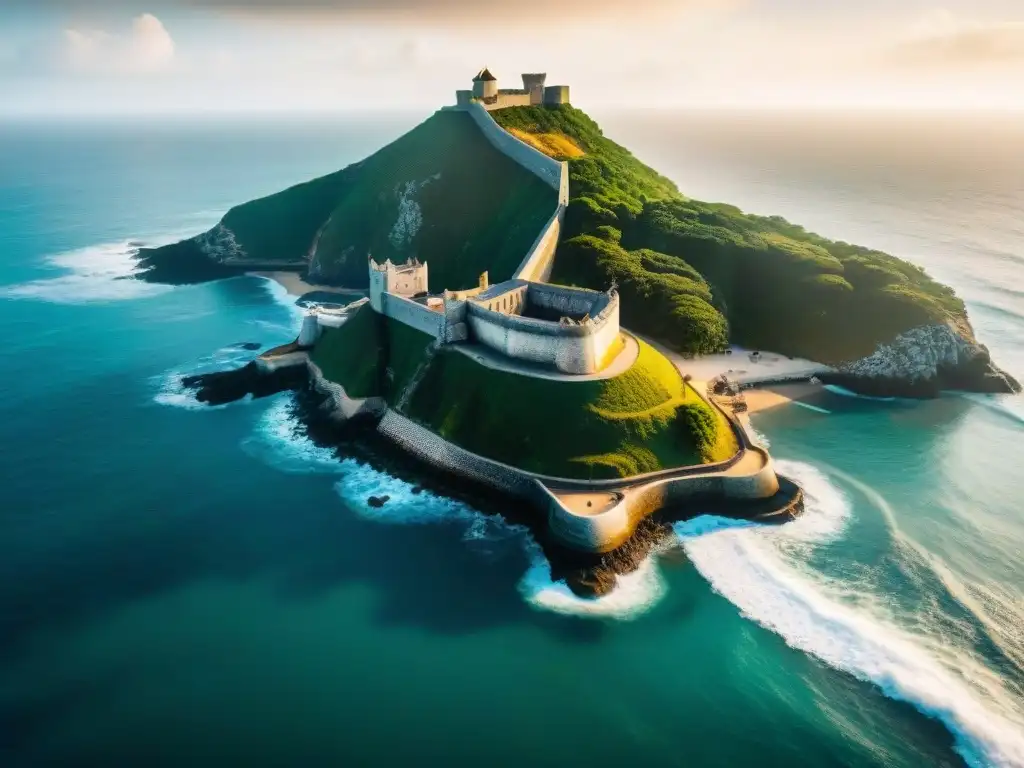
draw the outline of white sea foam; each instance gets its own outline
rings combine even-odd
[[[1024,766],[1024,723],[1008,698],[995,686],[967,685],[969,674],[952,672],[951,665],[972,663],[944,649],[939,639],[914,634],[896,625],[870,594],[850,594],[850,587],[831,582],[801,564],[808,551],[841,533],[850,515],[850,503],[823,473],[807,465],[778,461],[780,471],[800,483],[806,494],[806,512],[797,521],[777,528],[751,526],[715,518],[703,518],[675,526],[691,561],[716,590],[732,602],[748,617],[783,637],[788,644],[860,679],[873,682],[890,698],[903,700],[943,722],[955,737],[959,753],[972,765]]]
[[[1020,425],[1024,423],[1024,401],[1018,396],[994,395],[987,395],[976,393],[961,392],[956,394],[988,410],[992,413]]]
[[[13,285],[0,287],[0,296],[16,299],[27,299],[68,304],[82,304],[146,298],[171,290],[170,286],[159,285],[131,279],[121,279],[138,273],[138,267],[134,257],[138,250],[137,244],[127,241],[95,245],[50,256],[46,260],[46,266],[54,272],[53,276]]]
[[[553,581],[550,566],[539,546],[531,542],[527,549],[531,559],[531,566],[518,585],[519,591],[530,605],[537,609],[583,618],[633,620],[644,614],[661,600],[667,589],[654,556],[648,557],[634,573],[618,576],[616,588],[607,595],[594,599],[582,598],[574,594],[564,581]]]
[[[635,573],[620,577],[616,589],[610,595],[594,600],[579,598],[573,594],[565,583],[552,581],[550,565],[525,527],[508,523],[501,516],[485,514],[464,503],[423,490],[415,494],[413,484],[351,459],[339,460],[331,449],[318,447],[298,429],[299,424],[290,407],[290,395],[280,395],[264,413],[253,436],[243,441],[243,451],[285,472],[333,473],[339,476],[334,488],[347,507],[366,519],[383,524],[402,525],[456,524],[462,526],[462,541],[483,551],[496,542],[518,539],[530,559],[530,566],[518,584],[519,591],[531,606],[560,614],[591,618],[635,619],[658,602],[667,590],[653,557],[645,561]],[[381,507],[370,506],[370,496],[389,498]]]
[[[868,400],[884,402],[892,402],[898,398],[892,397],[881,397],[862,395],[840,386],[832,384],[825,384],[824,388],[832,393],[840,396]]]
[[[343,462],[339,460],[333,450],[317,445],[302,432],[299,423],[292,410],[293,398],[290,393],[281,393],[272,397],[271,404],[261,416],[253,434],[242,442],[243,451],[274,468],[285,472],[306,474],[315,473],[337,473],[341,471]]]
[[[223,408],[230,404],[211,406],[197,400],[193,391],[183,386],[183,379],[189,376],[240,367],[250,361],[255,353],[237,346],[230,346],[219,349],[187,366],[170,370],[151,379],[157,391],[153,398],[154,402],[163,405],[191,410],[199,410],[213,408]],[[252,398],[248,396],[237,402],[248,402]]]
[[[278,329],[284,332],[297,334],[300,330],[305,313],[305,309],[296,304],[296,297],[289,293],[285,287],[275,280],[259,275],[253,275],[261,280],[263,285],[273,300],[289,311],[289,326],[284,326],[264,321],[256,321],[268,327]]]

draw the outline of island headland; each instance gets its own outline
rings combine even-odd
[[[994,393],[1020,391],[975,339],[962,301],[919,268],[887,254],[819,237],[780,218],[746,215],[731,206],[694,201],[609,139],[591,119],[570,104],[567,86],[546,87],[544,75],[523,75],[523,89],[500,89],[485,68],[455,102],[377,153],[341,171],[234,208],[208,233],[170,246],[140,251],[141,279],[185,284],[259,270],[295,271],[322,290],[333,286],[367,292],[359,301],[311,302],[296,341],[260,355],[245,368],[185,380],[204,403],[297,388],[318,403],[309,413],[337,427],[367,425],[410,456],[453,475],[526,501],[541,514],[541,539],[564,551],[575,590],[603,593],[643,548],[633,534],[654,542],[661,522],[695,510],[765,521],[784,521],[801,510],[801,490],[778,474],[729,387],[692,376],[686,362],[734,343],[821,362],[814,374],[859,393],[930,397],[949,387]]]

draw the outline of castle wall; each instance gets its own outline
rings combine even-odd
[[[569,86],[559,85],[554,86],[549,86],[544,89],[544,103],[549,105],[562,104],[570,104]]]
[[[547,224],[541,231],[514,274],[514,278],[540,282],[544,282],[549,279],[553,269],[555,255],[564,218],[565,206],[560,203],[552,217]],[[566,178],[569,173],[565,172]]]
[[[412,269],[404,268],[393,269],[385,272],[385,283],[386,291],[391,294],[399,294],[405,296],[413,296],[428,292],[428,267],[425,263],[417,267]]]
[[[383,314],[402,323],[425,333],[439,340],[444,340],[447,323],[446,314],[429,309],[424,305],[401,296],[393,294],[385,294],[382,298]]]
[[[468,302],[467,322],[474,338],[481,343],[509,357],[552,367],[564,373],[587,374],[596,372],[619,333],[619,307],[617,297],[593,321],[584,325],[562,325],[517,315],[510,315],[488,309],[477,302]]]
[[[529,304],[566,316],[581,315],[589,314],[595,320],[608,308],[613,301],[607,294],[589,290],[576,289],[565,286],[536,284],[529,287]]]
[[[498,109],[517,106],[530,106],[533,102],[529,91],[499,91],[496,104],[486,105],[488,109]]]
[[[563,168],[563,164],[551,158],[514,137],[497,124],[482,105],[475,101],[463,108],[472,117],[491,144],[497,149],[539,177],[556,190],[561,193]]]
[[[424,462],[457,475],[528,500],[543,502],[544,496],[539,490],[539,483],[529,474],[515,468],[480,456],[451,443],[392,409],[388,409],[378,425],[378,432]]]

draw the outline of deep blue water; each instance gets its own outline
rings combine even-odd
[[[527,533],[455,500],[411,493],[411,480],[317,449],[297,433],[288,395],[214,409],[199,408],[178,386],[179,375],[247,359],[237,342],[281,343],[293,336],[297,314],[277,288],[255,277],[170,289],[129,282],[131,242],[166,242],[208,227],[231,205],[357,160],[413,124],[419,115],[297,122],[0,126],[0,412],[0,765],[245,765],[467,763],[503,765],[893,765],[1024,764],[1024,519],[1017,491],[1024,413],[1019,399],[950,397],[926,404],[831,397],[825,414],[791,406],[755,417],[783,468],[811,494],[806,516],[782,528],[731,527],[708,517],[678,527],[678,547],[650,560],[611,597],[587,604],[554,583]],[[880,118],[843,132],[825,118],[793,127],[774,118],[634,116],[603,119],[606,129],[698,197],[724,199],[905,255],[952,283],[968,301],[980,337],[1011,372],[1024,379],[1024,126],[968,122],[913,125]],[[367,507],[366,496],[385,493],[393,499],[380,511]]]

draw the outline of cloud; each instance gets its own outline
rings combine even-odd
[[[149,74],[167,71],[175,60],[175,42],[161,21],[151,14],[145,13],[133,18],[130,31],[126,34],[115,34],[102,29],[68,28],[64,30],[64,61],[75,72],[86,74]]]
[[[980,23],[967,22],[946,11],[936,11],[919,21],[915,26],[910,37],[889,50],[885,58],[888,63],[903,67],[938,70],[979,68],[1012,64],[1024,64],[1024,22]]]

